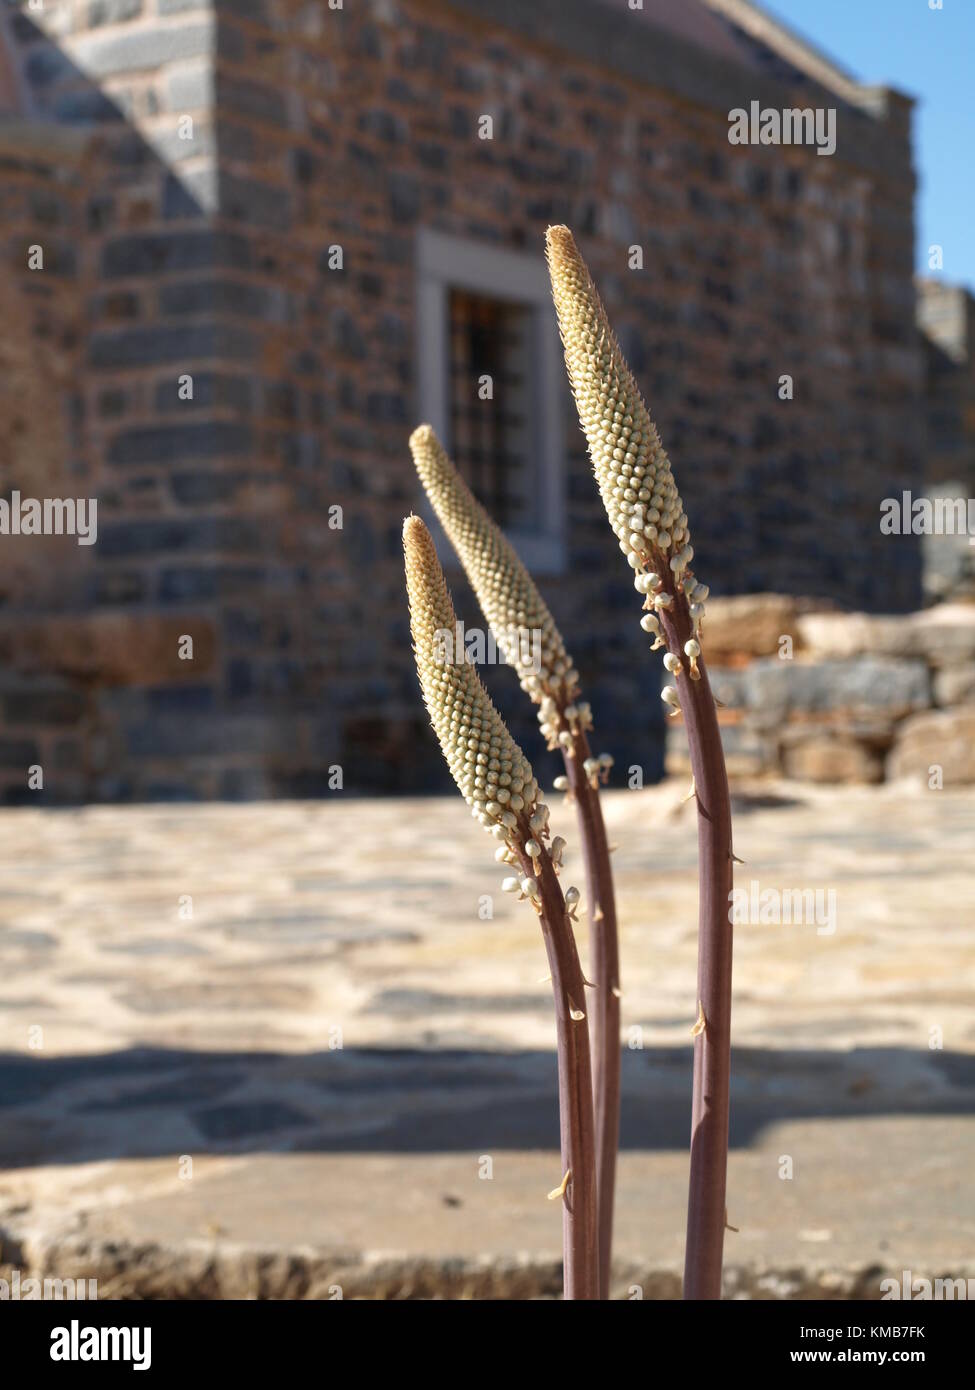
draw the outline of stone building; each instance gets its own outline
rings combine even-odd
[[[966,288],[931,279],[918,281],[918,314],[924,365],[924,384],[926,492],[931,496],[963,503],[966,509],[975,495],[975,298]],[[928,538],[923,542],[923,580],[927,598],[937,601],[951,596],[975,598],[975,552],[966,534]]]
[[[0,438],[3,497],[97,498],[97,543],[82,547],[73,536],[0,535],[0,780],[7,800],[321,794],[340,766],[345,790],[433,786],[441,774],[412,672],[399,550],[402,515],[420,504],[405,442],[415,422],[431,419],[527,556],[564,629],[595,711],[600,747],[655,776],[662,762],[657,672],[635,621],[632,589],[600,510],[563,378],[541,251],[547,223],[572,225],[670,450],[690,517],[698,570],[717,594],[777,590],[886,613],[909,610],[921,597],[919,553],[909,537],[893,546],[877,527],[880,500],[923,479],[924,368],[915,315],[910,97],[860,83],[743,0],[272,0],[29,0],[3,9],[0,73]],[[730,144],[729,112],[758,108],[835,110],[835,154],[807,145]],[[508,671],[487,671],[490,686],[535,754],[534,723]],[[459,580],[455,597],[469,625],[479,614]],[[28,790],[28,769],[41,767],[44,790]]]
[[[926,482],[934,487],[954,479],[970,493],[975,489],[975,297],[964,288],[929,279],[918,281],[918,321],[921,331],[925,375],[924,404],[926,415]]]

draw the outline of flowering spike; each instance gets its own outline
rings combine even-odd
[[[539,789],[528,760],[511,736],[464,651],[457,660],[448,659],[442,635],[456,632],[456,617],[430,533],[420,518],[412,515],[405,520],[403,531],[406,577],[416,664],[422,692],[433,726],[455,782],[482,825],[489,829],[498,824],[511,831],[517,823],[514,813],[503,809],[503,802],[517,795],[523,800],[526,820],[535,812]]]
[[[639,569],[649,565],[655,554],[678,559],[678,569],[682,568],[689,541],[687,518],[671,472],[670,462],[613,333],[601,301],[568,227],[557,226],[547,229],[546,252],[569,378],[602,499],[613,529],[632,567]]]
[[[538,704],[545,696],[563,695],[571,700],[578,679],[555,621],[524,564],[508,540],[464,482],[446,454],[433,428],[426,423],[415,430],[409,442],[417,472],[433,507],[458,556],[506,661],[516,669],[532,699]]]
[[[692,1092],[691,1151],[684,1289],[685,1299],[719,1298],[726,1210],[727,1148],[730,1086],[731,940],[725,908],[732,886],[730,794],[714,703],[703,661],[700,639],[708,590],[689,570],[694,553],[669,461],[618,345],[588,271],[567,227],[552,227],[547,233],[547,256],[569,377],[604,506],[650,618],[643,627],[655,634],[654,648],[667,646],[664,665],[678,683],[661,691],[672,718],[684,714],[697,801],[700,887],[698,973],[699,1002]]]

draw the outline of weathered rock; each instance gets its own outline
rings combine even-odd
[[[912,620],[917,637],[916,650],[927,658],[931,665],[938,668],[956,664],[975,661],[975,604],[942,604],[915,616]]]
[[[878,616],[861,613],[841,613],[819,612],[802,615],[798,620],[798,629],[803,648],[815,658],[847,659],[859,656],[882,656],[900,658],[926,658],[934,667],[975,660],[975,605],[958,603],[940,605],[924,611],[901,616]]]
[[[0,1278],[23,1287],[29,1279],[69,1283],[60,1272],[69,1267],[85,1271],[74,1283],[91,1280],[85,1296],[143,1299],[431,1300],[556,1300],[562,1297],[562,1259],[529,1252],[476,1254],[377,1252],[307,1246],[253,1246],[216,1239],[188,1238],[181,1233],[175,1241],[65,1237],[34,1241],[15,1263],[0,1264]],[[724,1297],[737,1299],[876,1301],[885,1270],[869,1259],[847,1259],[841,1267],[819,1267],[811,1250],[802,1264],[787,1258],[774,1262],[726,1263],[723,1272]],[[613,1258],[610,1299],[675,1300],[681,1297],[681,1272],[676,1262],[645,1257]],[[971,1264],[951,1261],[948,1274],[933,1250],[913,1277],[971,1279]]]
[[[787,776],[799,780],[826,783],[872,784],[882,782],[884,774],[883,757],[876,747],[849,735],[829,732],[822,732],[782,748],[782,766]]]
[[[706,658],[718,664],[771,655],[777,651],[780,637],[786,634],[797,640],[797,610],[795,601],[791,596],[767,593],[708,599],[706,606],[703,644]]]
[[[924,712],[904,721],[898,728],[896,742],[887,760],[887,775],[890,780],[905,777],[920,777],[927,781],[933,766],[942,768],[944,786],[975,783],[975,704],[949,710]]]
[[[966,703],[975,702],[975,661],[956,666],[950,666],[935,671],[933,675],[933,693],[935,704],[942,707]]]
[[[862,713],[872,718],[882,713],[886,719],[896,719],[927,707],[930,702],[930,676],[923,661],[875,657],[849,661],[804,662],[768,659],[755,662],[745,673],[745,694],[749,720],[757,727],[771,727],[790,718],[819,714]]]
[[[798,631],[804,648],[815,658],[845,659],[863,655],[870,655],[908,658],[916,655],[916,636],[912,624],[913,615],[905,617],[875,616],[861,613],[816,612],[798,617]]]

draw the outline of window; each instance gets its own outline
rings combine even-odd
[[[533,312],[530,308],[453,287],[449,292],[449,431],[454,458],[475,493],[502,527],[523,525],[532,508],[531,445],[531,341]]]
[[[563,441],[563,372],[560,342],[541,245],[537,256],[509,251],[425,229],[418,234],[418,417],[432,424],[470,487],[503,528],[527,565],[538,574],[565,571],[565,491]],[[443,560],[453,562],[449,543],[440,548]]]

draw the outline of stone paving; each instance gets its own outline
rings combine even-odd
[[[540,933],[532,913],[503,895],[491,845],[455,798],[355,800],[329,802],[0,811],[4,895],[0,914],[0,1263],[99,1275],[104,1290],[120,1292],[350,1296],[548,1294],[558,1289],[559,1218],[543,1195],[558,1179],[552,1016]],[[818,923],[736,927],[733,1102],[728,1289],[758,1296],[877,1292],[881,1271],[975,1275],[975,1206],[969,1186],[975,1151],[975,873],[975,794],[896,787],[835,789],[772,783],[740,791],[736,814],[737,883],[746,890],[820,890]],[[696,842],[685,785],[606,795],[623,928],[624,1103],[616,1290],[674,1295],[681,1257],[696,947]],[[553,826],[570,840],[565,881],[582,883],[571,813],[553,799]]]

